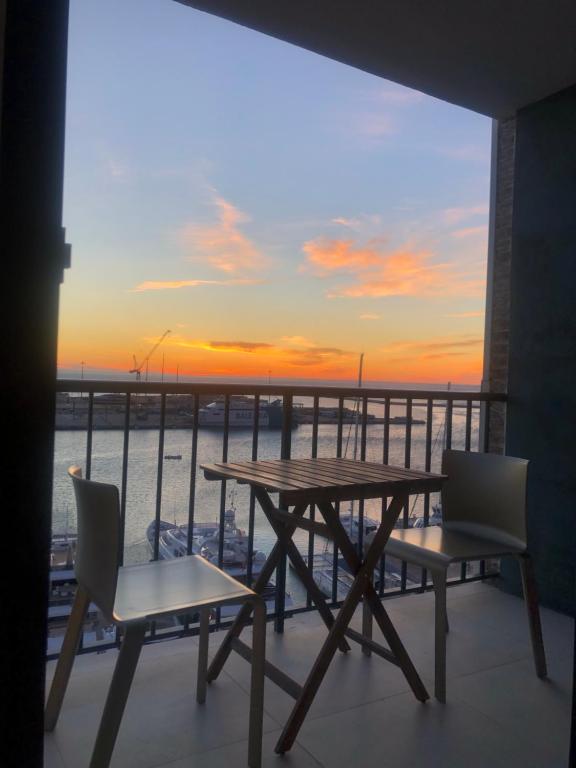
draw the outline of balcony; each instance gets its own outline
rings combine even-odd
[[[444,446],[477,451],[492,447],[505,414],[505,397],[474,392],[416,391],[193,384],[59,382],[55,467],[54,532],[73,536],[75,524],[73,501],[65,473],[66,465],[79,462],[91,478],[117,483],[121,493],[125,564],[167,556],[158,520],[168,521],[182,532],[182,553],[195,551],[202,526],[213,520],[223,542],[230,506],[234,507],[236,524],[243,529],[248,551],[242,578],[251,583],[257,572],[255,552],[268,552],[275,538],[246,487],[204,480],[199,464],[212,461],[295,456],[350,456],[436,471]],[[293,702],[271,683],[266,687],[265,765],[346,766],[564,766],[568,751],[570,714],[572,621],[563,615],[542,610],[550,679],[543,683],[534,674],[523,600],[497,590],[499,562],[460,565],[449,575],[448,704],[416,702],[399,670],[376,657],[366,658],[357,650],[336,657],[293,750],[283,760],[272,752],[275,741]],[[210,689],[207,705],[199,709],[193,697],[198,628],[192,615],[185,623],[151,626],[116,748],[113,765],[138,767],[243,765],[246,746],[249,668],[241,658],[231,657],[221,677]],[[94,610],[88,618],[79,656],[58,729],[46,739],[46,763],[49,768],[87,765],[119,641]],[[304,680],[326,632],[297,576],[285,567],[277,569],[269,602],[268,659],[300,681]],[[374,574],[378,589],[429,692],[433,689],[433,597],[427,572],[385,559]],[[304,557],[323,564],[316,580],[334,609],[346,595],[347,574],[338,555],[321,537],[300,530],[295,540]],[[74,584],[72,571],[62,562],[52,570],[53,600],[49,622],[48,677],[52,673]],[[411,500],[399,523],[405,526],[437,523],[440,500],[429,494]],[[385,508],[379,501],[339,509],[356,520],[358,547],[371,520],[379,519]],[[201,413],[209,402],[218,402],[223,423],[208,429]],[[215,649],[231,616],[218,614],[213,619],[211,645]],[[232,426],[239,397],[248,416],[242,428]],[[225,546],[213,549],[214,562],[227,568]]]
[[[75,587],[72,566],[76,508],[66,470],[72,462],[81,465],[87,478],[116,483],[120,488],[124,564],[203,551],[216,565],[252,584],[259,564],[276,539],[247,487],[225,482],[207,482],[198,466],[206,462],[295,457],[346,456],[439,472],[443,446],[478,451],[489,447],[492,428],[505,408],[504,397],[473,392],[272,386],[60,381],[58,385],[53,512],[53,559],[48,647],[49,657],[57,655]],[[338,605],[346,595],[350,578],[337,551],[321,537],[299,530],[293,538],[305,559],[314,563],[316,581],[332,605]],[[286,615],[311,609],[313,603],[296,576],[287,567],[280,567],[269,587],[268,611],[280,632]],[[423,590],[431,586],[430,574],[389,558],[383,558],[374,577],[381,597]],[[380,520],[386,505],[378,499],[339,508],[352,528],[351,537],[361,549],[365,533]],[[439,522],[439,497],[433,493],[412,497],[398,523],[405,527]],[[89,612],[81,650],[100,650],[117,644],[94,610]],[[459,564],[450,575],[453,581],[469,581],[497,573],[498,562]],[[197,628],[193,621],[180,626],[153,627],[149,638],[196,633]],[[234,529],[240,532],[228,549],[231,513]],[[216,629],[227,624],[231,616],[216,615]],[[215,533],[209,543],[204,534],[210,525]],[[164,533],[163,527],[171,528],[177,537]]]
[[[337,655],[291,752],[282,758],[272,752],[292,700],[272,684],[267,683],[265,705],[264,765],[337,768],[378,766],[396,768],[423,766],[482,768],[553,768],[567,765],[570,720],[572,619],[545,609],[541,611],[550,678],[538,681],[534,673],[523,601],[498,590],[490,582],[477,581],[448,589],[448,605],[451,625],[448,641],[448,704],[442,705],[432,699],[423,705],[413,698],[400,671],[376,657],[365,658],[356,646],[349,655]],[[123,768],[243,766],[246,753],[249,665],[233,654],[220,678],[209,688],[207,702],[202,708],[195,703],[194,688],[197,639],[189,637],[145,645],[119,735],[112,765]],[[46,768],[83,768],[87,765],[116,654],[115,648],[100,654],[85,654],[78,657],[57,730],[46,738]],[[429,690],[433,687],[433,595],[428,592],[387,599],[386,606]],[[300,613],[286,621],[284,634],[277,634],[269,626],[267,656],[302,682],[326,633],[315,612]],[[211,635],[211,648],[216,649],[222,633]],[[54,662],[48,663],[48,677],[52,675]]]

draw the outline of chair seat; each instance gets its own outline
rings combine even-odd
[[[464,561],[477,560],[509,554],[521,554],[526,549],[499,542],[482,538],[459,532],[447,530],[440,525],[420,528],[404,529],[394,529],[387,543],[385,550],[386,554],[402,559],[429,569],[447,569],[451,563]]]
[[[207,605],[215,605],[245,598],[255,593],[199,556],[191,555],[173,560],[164,560],[138,565],[122,567],[118,569],[118,578],[114,608],[114,619],[120,624],[151,619],[167,614],[174,614]]]

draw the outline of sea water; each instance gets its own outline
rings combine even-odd
[[[210,521],[219,520],[222,483],[205,480],[200,464],[222,461],[223,431],[199,428],[198,433],[196,468],[191,467],[193,431],[189,429],[165,430],[163,455],[182,454],[182,460],[163,460],[161,492],[161,519],[178,524],[188,523],[191,474],[195,476],[194,521]],[[125,532],[125,564],[149,561],[150,552],[146,538],[146,528],[156,513],[159,442],[159,430],[131,430],[129,437]],[[55,437],[53,513],[53,533],[75,532],[76,528],[75,501],[67,469],[71,464],[86,465],[87,434],[82,431],[57,431]],[[121,430],[95,430],[93,434],[91,476],[94,480],[121,485],[124,434]],[[235,505],[237,526],[248,530],[250,490],[247,486],[228,481],[225,490],[225,506]],[[252,456],[252,429],[229,431],[228,461],[250,460]],[[444,437],[445,407],[434,407],[432,425],[432,471],[439,471]],[[389,464],[405,466],[406,425],[390,424],[389,429]],[[384,424],[367,425],[366,442],[366,461],[383,462]],[[268,553],[277,539],[257,504],[254,531],[254,548]],[[410,459],[411,467],[423,469],[425,464],[426,423],[412,425]],[[311,457],[313,425],[301,425],[292,431],[292,458]],[[258,459],[280,458],[281,431],[262,429],[259,433]],[[318,425],[318,457],[335,457],[337,450],[337,425]],[[454,408],[452,419],[452,448],[465,448],[466,409]],[[353,458],[356,428],[353,424],[344,424],[342,454]],[[303,599],[302,588],[289,570],[286,587],[298,605]],[[364,514],[379,520],[382,510],[381,500],[365,501]],[[479,410],[472,410],[472,450],[478,450]],[[410,497],[410,515],[423,515],[424,497]],[[302,552],[308,547],[308,533],[297,529],[293,538]],[[411,418],[426,421],[426,407],[414,405]],[[328,542],[316,536],[315,552],[329,552]],[[406,416],[406,405],[391,405],[391,416]],[[383,417],[383,405],[369,404],[369,413]],[[431,505],[438,500],[437,494],[431,494]],[[356,454],[360,457],[359,441]]]

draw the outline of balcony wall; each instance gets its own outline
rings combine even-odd
[[[575,610],[576,529],[573,522],[576,505],[576,441],[574,437],[574,415],[576,411],[576,314],[574,310],[576,269],[576,85],[569,89],[518,112],[516,122],[514,201],[512,243],[510,345],[506,452],[531,460],[528,499],[528,532],[530,545],[534,553],[542,600],[547,604],[573,614]],[[505,567],[503,573],[509,588],[519,591],[520,585],[515,570]]]

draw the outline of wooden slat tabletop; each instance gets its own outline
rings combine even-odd
[[[339,458],[317,458],[313,459],[287,459],[217,463],[200,465],[207,479],[216,480],[226,479],[261,487],[271,492],[280,492],[281,502],[291,505],[302,502],[355,500],[415,493],[439,491],[446,477],[422,471],[376,463]]]

